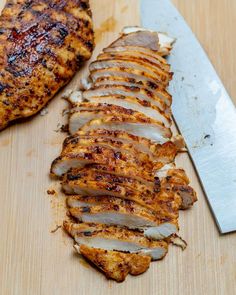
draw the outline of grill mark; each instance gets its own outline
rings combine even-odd
[[[70,173],[67,174],[67,180],[72,181],[77,180],[82,178],[80,177],[82,177],[80,173],[74,174],[70,172]]]
[[[59,22],[52,20],[53,16],[52,9],[51,10],[46,7],[42,7],[42,11],[33,10],[32,4],[43,3],[40,1],[25,1],[24,5],[20,5],[13,3],[5,6],[17,8],[18,14],[7,16],[8,11],[7,9],[4,16],[4,9],[1,20],[2,24],[6,23],[7,28],[0,29],[0,35],[4,34],[9,43],[7,55],[7,64],[5,64],[5,71],[9,72],[8,77],[18,89],[19,93],[7,91],[5,95],[8,97],[13,96],[12,101],[5,100],[0,103],[7,105],[11,104],[12,108],[16,113],[16,107],[20,111],[25,109],[26,105],[28,110],[38,110],[41,106],[45,104],[45,100],[48,101],[58,88],[62,86],[62,82],[66,82],[71,75],[72,65],[74,65],[70,62],[63,66],[61,72],[65,71],[67,77],[63,78],[60,74],[57,66],[47,67],[47,60],[42,58],[42,55],[50,58],[50,61],[56,60],[58,65],[62,65],[61,61],[56,59],[55,53],[51,52],[43,52],[42,44],[32,49],[32,44],[27,44],[23,48],[23,50],[15,50],[18,49],[22,49],[23,43],[30,43],[30,38],[34,38],[35,34],[31,32],[28,34],[27,30],[28,30],[38,22],[42,30],[55,23],[60,26],[64,26],[66,29],[62,28],[58,29],[54,36],[50,33],[49,45],[53,43],[54,47],[53,50],[61,42],[65,45],[64,50],[66,50],[67,44],[65,44],[64,40],[70,32],[69,33],[70,28],[75,28],[71,24],[71,20],[73,19],[77,29],[82,33],[88,31],[92,34],[92,29],[88,20],[83,20],[84,15],[78,24],[77,18],[63,11],[60,12],[67,15],[65,21]],[[36,86],[40,92],[44,90],[46,95],[35,95],[37,91],[33,92],[28,89],[29,84],[20,83],[14,78],[23,77],[32,74],[32,79],[37,78],[37,74],[33,73],[34,68],[38,69],[38,65],[44,68],[51,72],[46,73],[49,78],[50,83],[46,87],[42,83],[41,75],[39,78],[39,86]],[[0,85],[0,94],[6,89],[5,85]],[[12,43],[18,43],[19,48],[14,47],[10,48]],[[22,115],[15,113],[11,120]],[[30,17],[30,21],[25,21],[26,18],[22,20],[26,15]],[[27,60],[30,56],[31,65],[27,64]],[[51,1],[44,1],[48,6]],[[84,23],[89,27],[83,29]],[[18,38],[16,37],[22,37],[22,39],[15,42]],[[40,75],[45,74],[43,70]],[[25,35],[29,35],[27,40]],[[87,36],[92,39],[92,35]],[[76,61],[74,67],[76,69]],[[19,79],[19,82],[24,81]],[[44,20],[46,14],[46,21]],[[23,36],[18,36],[23,34]]]
[[[41,61],[44,66],[46,66],[45,60],[43,60],[39,57],[43,54],[45,54],[45,49],[48,44],[59,46],[66,45],[64,41],[70,30],[78,30],[81,34],[81,28],[85,28],[85,23],[89,24],[88,21],[81,19],[76,19],[74,16],[67,14],[66,23],[58,22],[56,20],[52,19],[50,13],[44,11],[43,14],[35,18],[35,24],[29,28],[25,30],[22,29],[18,31],[13,28],[8,39],[14,43],[15,50],[14,50],[8,54],[8,65],[7,70],[16,77],[28,75],[32,73],[33,68],[35,64]],[[30,66],[26,67],[22,70],[16,65],[17,61],[22,59],[26,59],[25,63],[28,65],[29,60],[30,62]],[[93,48],[92,42],[88,42],[79,36],[76,38],[79,39],[90,52]],[[54,58],[58,64],[62,65],[62,61],[54,55]],[[38,23],[42,20],[41,33],[38,27]],[[67,66],[67,70],[72,67],[70,62]],[[71,19],[73,19],[73,25],[71,25]],[[59,35],[55,37],[55,33],[59,33]],[[90,27],[90,34],[92,34],[92,30]],[[49,23],[45,23],[45,19]],[[65,15],[67,13],[62,11]],[[52,57],[51,53],[49,57]],[[42,41],[44,43],[42,46]],[[73,35],[73,32],[70,33]]]
[[[64,24],[58,23],[50,23],[52,24],[42,25],[40,29],[36,24],[35,24],[24,31],[20,30],[12,29],[12,30],[8,39],[13,45],[13,49],[8,52],[7,57],[7,70],[16,77],[28,75],[32,74],[36,64],[42,61],[42,54],[47,55],[51,57],[56,58],[55,54],[49,49],[46,47],[50,44],[60,46],[64,43],[65,35],[65,31],[67,35],[68,33],[67,29]],[[59,36],[53,38],[51,34],[59,32]]]
[[[0,95],[3,91],[4,92],[5,89],[9,88],[9,86],[0,82]]]

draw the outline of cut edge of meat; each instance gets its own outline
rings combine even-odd
[[[99,249],[90,247],[82,244],[83,245],[74,245],[75,250],[82,255],[91,262],[105,274],[108,279],[112,279],[118,282],[123,282],[128,274],[135,275],[139,275],[145,272],[150,267],[151,257],[146,255],[125,253],[115,251]]]

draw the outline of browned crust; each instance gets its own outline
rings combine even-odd
[[[22,1],[16,4],[12,2],[8,2],[2,12],[0,19],[1,32],[0,39],[0,60],[1,64],[0,87],[0,130],[8,125],[10,121],[21,118],[30,116],[38,112],[55,94],[59,89],[69,81],[79,67],[82,61],[88,59],[91,55],[94,45],[94,39],[91,18],[91,12],[89,6],[88,1],[71,0],[67,1],[64,0],[59,2],[55,1],[51,3],[40,1]]]
[[[99,249],[92,248],[84,245],[79,246],[79,252],[105,274],[108,279],[112,279],[118,282],[123,282],[128,274],[135,275],[139,275],[145,272],[149,267],[151,261],[151,257],[137,254],[123,253],[115,251],[110,251]]]

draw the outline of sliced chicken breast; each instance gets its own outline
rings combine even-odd
[[[128,78],[132,84],[135,80],[137,82],[136,83],[141,85],[145,85],[146,88],[149,88],[153,90],[153,91],[157,90],[157,95],[158,93],[159,95],[158,91],[160,90],[164,92],[167,92],[166,87],[160,83],[159,82],[158,80],[154,79],[150,76],[142,75],[142,73],[135,72],[135,73],[129,70],[122,67],[116,66],[117,67],[107,68],[100,68],[90,71],[90,78],[94,83],[100,79],[109,77],[111,76],[116,77],[117,82],[119,78],[120,77],[124,79]]]
[[[85,258],[91,262],[97,267],[105,274],[108,279],[112,279],[118,282],[123,282],[128,274],[134,275],[138,275],[144,273],[149,267],[151,261],[151,257],[146,255],[125,253],[120,252],[116,251],[99,249],[90,247],[85,245],[75,245],[74,247],[78,253],[82,254]]]
[[[167,128],[171,127],[170,126],[171,122],[170,114],[165,113],[161,111],[161,110],[151,103],[146,101],[139,100],[138,98],[126,96],[116,95],[109,95],[105,96],[95,96],[90,99],[87,99],[87,102],[94,103],[101,103],[110,104],[122,107],[127,109],[131,109],[137,112],[139,112],[143,114],[151,119],[159,122],[165,126]]]
[[[104,60],[99,60],[95,61],[90,64],[89,69],[91,72],[95,70],[104,69],[110,69],[110,70],[117,67],[122,68],[124,72],[127,72],[139,75],[142,75],[151,80],[155,83],[161,83],[164,87],[168,86],[169,82],[172,77],[172,76],[171,72],[168,77],[166,75],[162,75],[162,74],[155,71],[155,73],[152,68],[151,68],[146,65],[142,64],[139,62],[133,60],[131,61],[119,59],[108,59]]]
[[[140,38],[140,40],[139,45],[147,47],[147,49],[150,49],[162,56],[168,56],[172,48],[172,46],[175,41],[175,39],[171,37],[166,34],[161,32],[149,31],[158,35],[158,39],[159,49],[154,50],[148,46],[148,48],[144,42],[142,45],[142,40],[144,39]],[[131,34],[137,33],[141,31],[145,34],[145,32],[148,30],[141,27],[135,26],[128,26],[123,28],[123,36],[127,37],[126,36]],[[114,46],[118,43],[114,42],[113,41],[113,46]]]
[[[107,116],[102,119],[95,119],[84,125],[78,130],[84,131],[84,132],[96,129],[105,129],[109,131],[115,131],[120,130],[124,132],[126,132],[132,135],[140,137],[145,137],[150,140],[159,143],[165,143],[170,137],[171,136],[165,137],[159,132],[160,133],[155,132],[157,131],[156,125],[149,124],[131,123],[127,122],[125,119],[121,122],[120,117],[114,116]],[[165,136],[167,135],[166,133]]]
[[[120,122],[125,122],[128,128],[129,123],[132,127],[133,124],[138,125],[144,125],[146,129],[148,126],[157,133],[162,135],[165,138],[171,138],[171,133],[170,129],[166,128],[163,123],[152,119],[139,112],[128,109],[118,106],[99,103],[82,103],[72,110],[69,119],[69,130],[72,135],[74,133],[86,124],[95,119],[100,119],[111,116],[116,116]]]
[[[155,172],[151,175],[149,180],[149,178],[145,178],[147,173],[146,170],[144,173],[145,177],[140,178],[140,174],[143,172],[139,173],[138,171],[137,173],[137,168],[127,167],[129,168],[123,167],[125,168],[121,169],[117,166],[106,165],[100,164],[91,164],[86,166],[86,168],[91,169],[97,172],[107,173],[115,176],[122,177],[130,177],[144,184],[152,189],[152,190],[158,186],[158,190],[160,186],[160,179],[154,176]],[[161,163],[155,163],[155,169],[161,169],[164,165]],[[149,177],[149,173],[148,176]]]
[[[189,187],[189,180],[184,170],[182,169],[177,169],[173,167],[173,165],[168,164],[164,166],[163,166],[160,170],[156,172],[156,176],[160,179],[161,187],[163,187],[172,191],[180,196],[182,200],[180,208],[184,210],[190,208],[197,200],[196,192],[194,190],[190,185]]]
[[[123,33],[120,37],[109,45],[109,47],[126,46],[144,46],[150,50],[157,52],[160,48],[159,43],[159,38],[157,32],[152,32],[148,30],[138,30],[137,28],[137,30],[127,34],[124,31]]]
[[[113,140],[118,140],[125,143],[132,144],[136,149],[148,154],[151,158],[155,159],[156,150],[161,143],[162,142],[157,142],[157,143],[147,139],[148,138],[133,135],[125,131],[117,130],[116,131],[103,129],[92,129],[88,131],[85,131],[79,130],[73,135],[76,136],[91,136],[96,138],[99,137],[111,138]],[[173,142],[177,149],[181,149],[184,145],[177,145]]]
[[[145,58],[145,56],[141,54],[140,55],[130,52],[132,53],[126,52],[128,51],[122,52],[115,51],[113,52],[105,52],[98,55],[97,60],[108,60],[112,59],[132,61],[136,61],[144,66],[147,66],[151,68],[158,73],[167,77],[168,78],[172,77],[172,74],[169,73],[171,72],[167,70],[162,68],[158,62],[154,62],[150,61],[150,59]]]
[[[128,153],[135,154],[140,160],[145,161],[152,161],[156,164],[156,163],[160,163],[165,164],[173,162],[178,152],[179,148],[176,144],[171,141],[167,141],[166,143],[162,144],[154,144],[149,147],[154,155],[151,155],[147,152],[135,147],[135,145],[130,142],[118,138],[112,138],[104,136],[97,134],[90,135],[90,134],[86,135],[79,131],[73,135],[68,137],[64,140],[62,153],[60,153],[64,155],[71,151],[75,152],[78,145],[87,146],[98,145],[104,147],[108,147],[113,148],[122,152],[122,151]]]
[[[115,187],[117,183],[117,190],[119,190],[119,184],[122,191],[122,187],[130,189],[133,192],[138,192],[138,193],[142,192],[144,196],[149,195],[151,199],[154,194],[154,186],[149,186],[142,182],[129,176],[121,176],[113,174],[108,171],[104,171],[96,169],[96,167],[101,165],[89,165],[85,167],[76,169],[76,168],[71,169],[64,177],[63,180],[63,184],[75,185],[81,181],[86,183],[90,181],[93,182],[98,182],[99,186],[101,182],[101,187],[107,186],[109,191],[117,191]]]
[[[178,226],[177,222],[178,214],[178,208],[174,214],[171,210],[167,216],[165,212],[157,214],[153,211],[149,210],[132,201],[106,196],[93,197],[73,196],[67,199],[67,204],[71,205],[69,211],[70,214],[82,222],[87,222],[99,224],[116,225],[142,231],[146,237],[156,240],[162,239],[167,237],[178,231]]]
[[[156,212],[162,214],[163,210],[169,212],[168,206],[173,206],[171,210],[178,210],[182,201],[179,195],[169,190],[163,190],[155,186],[153,190],[144,183],[135,179],[128,177],[122,177],[107,173],[95,171],[91,169],[90,170],[86,169],[73,169],[63,177],[62,189],[68,194],[75,194],[96,196],[103,195],[112,196],[136,202],[139,204]]]
[[[116,71],[109,71],[100,70],[93,72],[91,75],[91,79],[93,79],[93,83],[94,87],[99,87],[109,85],[117,85],[129,87],[133,89],[141,89],[151,94],[151,96],[156,95],[168,106],[170,106],[172,102],[172,98],[170,94],[165,90],[160,87],[156,84],[150,81],[146,80],[140,80],[139,78],[124,72],[118,70]],[[105,72],[104,75],[103,74],[102,76],[103,72]]]
[[[98,145],[88,146],[82,146],[78,145],[75,150],[64,152],[57,158],[53,162],[51,168],[51,173],[56,175],[60,177],[61,176],[68,171],[70,167],[77,167],[79,168],[89,164],[100,164],[109,166],[113,169],[114,168],[119,169],[123,174],[128,175],[131,173],[132,177],[139,179],[144,179],[147,181],[152,181],[154,177],[154,171],[160,166],[159,163],[157,165],[151,161],[143,160],[136,155],[130,153],[125,151],[120,151],[119,149],[108,147],[103,147]]]
[[[115,250],[123,252],[137,253],[141,253],[149,256],[154,260],[162,259],[166,255],[168,247],[167,242],[163,241],[151,241],[145,237],[142,233],[126,229],[113,226],[99,225],[90,224],[82,223],[78,224],[66,222],[63,223],[64,227],[67,232],[75,239],[76,243],[85,245],[91,247],[106,250]]]
[[[76,91],[67,96],[71,106],[69,117],[70,136],[65,139],[60,157],[54,160],[50,173],[61,177],[62,190],[67,194],[68,219],[77,221],[78,223],[64,221],[64,228],[74,239],[77,244],[75,249],[105,273],[109,277],[122,282],[128,274],[140,274],[148,268],[150,260],[162,259],[166,255],[169,242],[186,248],[186,243],[177,236],[179,210],[189,208],[197,200],[195,191],[189,185],[189,180],[184,171],[175,167],[174,161],[177,154],[185,145],[181,137],[172,137],[171,126],[171,110],[172,98],[166,89],[173,75],[170,71],[170,66],[162,56],[168,54],[174,40],[161,33],[151,32],[141,28],[132,27],[125,30],[121,37],[104,50],[90,66],[90,75],[82,91]],[[162,43],[159,47],[159,37]]]
[[[94,173],[93,174],[89,173],[83,173],[81,178],[81,173],[79,174],[78,172],[72,171],[72,173],[70,172],[65,176],[62,183],[62,187],[64,191],[68,194],[72,194],[89,195],[94,196],[107,195],[121,198],[134,201],[154,211],[156,204],[154,199],[158,197],[152,193],[148,193],[149,190],[144,191],[138,191],[135,189],[128,187],[128,180],[123,179],[121,183],[110,181],[109,182],[103,179],[101,180],[99,179],[100,175],[102,177],[100,172]],[[75,179],[76,175],[79,175],[80,179]],[[111,179],[115,177],[110,176]]]
[[[90,146],[88,147],[95,146],[106,147],[114,149],[116,151],[124,152],[125,153],[130,154],[136,157],[141,161],[152,162],[148,154],[144,153],[141,152],[135,149],[132,144],[127,144],[117,140],[113,140],[109,138],[98,138],[90,137],[72,136],[68,136],[64,141],[63,145],[63,149],[61,155],[66,155],[69,153],[76,153],[80,151],[80,146]],[[161,158],[160,161],[162,161]]]
[[[95,97],[100,96],[117,95],[133,97],[138,99],[142,101],[149,102],[158,108],[162,111],[167,113],[169,112],[169,101],[165,101],[154,93],[138,86],[133,86],[127,85],[129,86],[121,85],[114,85],[104,84],[106,85],[97,86],[83,92],[83,98],[86,100],[91,100],[95,95]],[[166,102],[168,103],[168,105],[167,106]]]
[[[141,168],[143,166],[132,164],[134,165],[127,164],[125,160],[123,155],[122,158],[124,159],[113,159],[113,161],[108,158],[96,155],[92,153],[82,152],[84,153],[68,155],[59,157],[54,160],[51,167],[51,174],[60,177],[66,173],[72,168],[82,168],[88,165],[92,165],[96,164],[103,168],[98,171],[103,171],[104,167],[106,172],[107,171],[112,174],[120,176],[125,176],[123,177],[129,176],[142,182],[146,184],[152,183],[153,179],[153,173]],[[104,162],[101,164],[98,162]]]
[[[169,72],[170,70],[170,66],[167,62],[166,59],[161,56],[160,55],[160,54],[153,51],[144,47],[140,46],[122,46],[118,47],[108,47],[104,49],[103,48],[103,52],[112,54],[117,53],[121,55],[127,54],[130,55],[143,58],[148,61],[159,66],[160,67],[164,70]]]

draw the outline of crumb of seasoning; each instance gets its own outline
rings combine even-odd
[[[181,81],[184,81],[184,77],[183,78],[182,76]]]
[[[55,195],[56,193],[57,192],[53,189],[50,190],[49,188],[47,191],[48,196],[49,195]]]
[[[67,124],[61,124],[63,125],[59,124],[58,123],[56,131],[55,129],[54,131],[58,133],[59,132],[68,132],[69,130],[69,125]]]
[[[68,132],[69,130],[69,125],[68,124],[64,124],[60,127],[60,131],[63,132]]]
[[[208,134],[207,133],[204,137],[204,139],[210,138],[210,135]]]
[[[62,227],[61,225],[57,225],[56,228],[50,231],[51,233],[55,233],[58,229]]]

